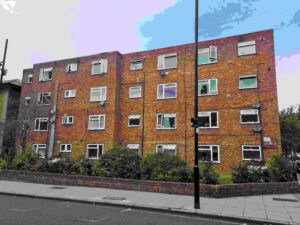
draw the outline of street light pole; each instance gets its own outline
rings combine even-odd
[[[194,105],[194,117],[193,121],[194,133],[194,149],[195,153],[194,162],[194,208],[199,210],[200,206],[199,183],[199,176],[198,155],[198,133],[199,129],[198,118],[198,0],[195,0],[195,63],[194,67],[195,71],[195,75],[194,79],[195,79]]]
[[[2,84],[4,74],[5,75],[6,75],[5,64],[6,59],[7,47],[8,43],[8,39],[6,39],[5,48],[4,53],[3,60],[0,64],[2,65],[1,72],[0,84]]]

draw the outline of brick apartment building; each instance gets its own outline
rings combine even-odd
[[[26,128],[19,132],[17,146],[20,149],[30,148],[44,156],[47,148],[49,156],[63,154],[76,158],[80,157],[97,158],[104,152],[116,145],[120,145],[137,150],[142,156],[150,152],[164,152],[178,155],[192,165],[194,154],[194,132],[190,122],[194,111],[194,44],[176,46],[126,54],[115,52],[108,52],[94,55],[37,64],[31,69],[24,70],[19,119],[24,122]],[[199,43],[199,117],[200,121],[199,152],[202,159],[215,162],[219,170],[228,171],[233,163],[253,159],[264,159],[281,150],[274,52],[273,30],[267,30],[258,32],[212,40]]]

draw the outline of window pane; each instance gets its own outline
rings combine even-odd
[[[211,126],[213,127],[217,127],[217,114],[218,113],[214,112],[212,113],[211,114]]]
[[[164,98],[164,90],[163,85],[159,85],[158,88],[158,98]]]
[[[206,64],[209,63],[209,53],[201,53],[199,54],[198,55],[198,65],[202,64]]]
[[[171,117],[170,119],[169,117],[169,123],[171,128],[175,128],[176,124],[175,123],[175,117]]]
[[[199,117],[199,126],[202,127],[210,127],[209,120],[209,116],[202,116],[204,117]]]
[[[176,155],[176,150],[174,149],[166,149],[165,148],[164,153],[169,155],[174,156]]]
[[[257,78],[255,77],[251,77],[249,78],[240,78],[240,88],[252,88],[257,86]]]
[[[204,161],[211,161],[211,151],[204,150],[200,150],[199,153],[199,160]]]
[[[206,83],[200,83],[199,88],[200,94],[205,95],[203,94],[208,94],[208,84]]]
[[[249,122],[250,123],[254,123],[258,122],[258,115],[250,114],[246,115],[242,115],[242,122],[245,123]]]
[[[176,96],[176,87],[165,87],[165,98],[177,97]]]
[[[97,158],[98,154],[97,156],[97,150],[98,152],[97,148],[89,148],[88,151],[88,157],[91,158]]]
[[[210,80],[210,92],[216,92],[217,91],[217,87],[216,84],[217,86],[217,81],[214,79],[212,80]]]
[[[92,74],[99,74],[101,71],[101,64],[99,63],[95,64],[93,64],[92,67]]]
[[[176,68],[177,66],[177,56],[172,56],[168,57],[165,57],[165,66],[166,70],[168,68]]]
[[[244,159],[260,159],[260,151],[244,151]]]
[[[140,119],[134,118],[136,119],[130,119],[129,121],[129,125],[132,126],[139,126],[140,122]]]
[[[212,152],[213,161],[218,162],[219,161],[218,146],[212,146],[212,150],[213,154]]]
[[[163,153],[163,149],[162,145],[158,145],[157,148],[157,152],[159,153]]]
[[[40,121],[40,130],[47,130],[48,124],[47,120],[46,122],[44,121]]]

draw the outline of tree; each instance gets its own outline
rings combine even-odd
[[[300,106],[296,107],[295,106],[291,106],[290,108],[284,109],[280,112],[280,122],[281,134],[282,144],[284,152],[288,154],[295,155],[296,152],[300,152]]]

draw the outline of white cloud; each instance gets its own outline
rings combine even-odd
[[[5,11],[12,13],[16,13],[17,12],[13,9],[16,7],[16,1],[14,0],[0,0],[0,4]]]

